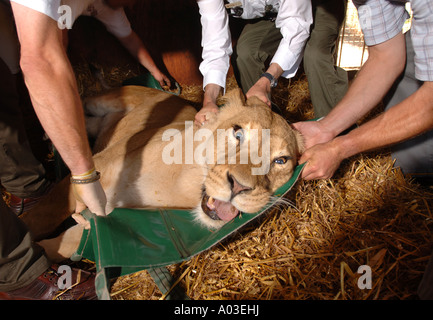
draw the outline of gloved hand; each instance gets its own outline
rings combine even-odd
[[[85,173],[78,175],[73,175],[71,178],[71,182],[74,194],[77,200],[75,212],[73,216],[75,220],[79,223],[87,225],[86,221],[79,213],[87,207],[91,212],[97,215],[104,216],[107,214],[106,209],[107,199],[104,191],[99,181],[100,175],[95,169],[93,169]]]

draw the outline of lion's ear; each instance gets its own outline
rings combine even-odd
[[[223,99],[225,104],[238,105],[246,106],[245,105],[245,96],[240,88],[236,88],[229,91],[224,95]]]
[[[304,138],[300,132],[298,130],[294,129],[293,129],[297,145],[297,150],[299,155],[303,155],[302,154],[305,150],[305,145]]]

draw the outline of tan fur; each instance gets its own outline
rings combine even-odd
[[[276,189],[286,183],[291,176],[302,148],[300,135],[290,127],[284,119],[272,112],[266,105],[256,98],[249,99],[246,104],[240,91],[236,90],[228,94],[226,102],[216,117],[208,122],[204,127],[214,133],[205,143],[212,143],[217,137],[217,129],[223,129],[231,133],[233,126],[252,129],[270,129],[271,135],[271,163],[269,172],[265,175],[251,175],[251,169],[257,165],[250,162],[246,164],[214,164],[198,163],[186,164],[184,152],[182,164],[165,164],[162,157],[164,150],[169,144],[173,145],[174,137],[169,141],[162,141],[163,134],[168,129],[177,129],[182,135],[182,151],[185,147],[185,121],[193,122],[196,110],[181,98],[153,89],[135,86],[121,87],[102,95],[88,99],[85,103],[85,112],[89,117],[89,132],[96,137],[94,158],[96,169],[101,172],[101,183],[107,195],[109,207],[145,208],[160,207],[194,209],[198,221],[209,228],[219,228],[225,221],[210,219],[200,208],[203,190],[209,195],[222,201],[229,201],[241,211],[248,213],[256,212],[269,202],[270,197]],[[54,230],[57,225],[73,212],[75,202],[67,177],[53,190],[49,196],[23,218],[36,238],[42,238]],[[282,156],[293,157],[284,164],[275,164],[272,160]],[[235,186],[242,186],[249,189],[232,197]],[[201,143],[203,147],[204,140],[194,142],[194,151]],[[238,183],[232,184],[228,178],[229,174]],[[194,133],[200,128],[193,126]],[[215,160],[218,153],[215,147]]]

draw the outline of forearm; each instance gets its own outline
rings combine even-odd
[[[403,101],[380,115],[344,136],[336,138],[334,142],[338,147],[344,159],[359,153],[384,147],[398,143],[416,136],[424,132],[433,128],[433,88],[432,82],[425,82],[420,89]]]
[[[45,60],[40,57],[32,57],[24,56],[22,59],[22,67],[35,111],[44,129],[61,155],[66,164],[70,169],[73,174],[80,174],[89,170],[94,167],[91,151],[87,141],[87,137],[85,127],[83,110],[76,85],[76,81],[70,66],[64,62],[50,60],[50,61]],[[34,58],[36,61],[32,62]]]
[[[156,65],[153,60],[153,59],[141,40],[133,30],[129,36],[123,38],[119,38],[119,40],[132,56],[136,58],[149,72],[153,73],[157,71],[158,69]]]
[[[346,94],[339,104],[321,121],[321,125],[334,136],[336,136],[354,124],[379,104],[403,70],[405,65],[405,44],[403,35],[401,34],[386,42],[370,48],[370,54],[368,59],[357,75]]]
[[[62,37],[62,31],[58,29],[56,21],[43,14],[13,2],[12,6],[21,47],[21,68],[36,112],[44,129],[58,150],[66,164],[73,174],[81,174],[90,170],[94,165],[85,130],[84,115],[77,89],[75,77],[63,46]]]
[[[207,84],[204,91],[203,104],[204,106],[209,104],[213,104],[216,105],[216,101],[220,94],[222,90],[222,89],[219,85],[211,83]]]

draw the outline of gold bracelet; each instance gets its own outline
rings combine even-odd
[[[99,180],[100,178],[100,172],[96,171],[95,175],[91,176],[93,177],[83,179],[79,179],[71,177],[70,180],[71,183],[74,184],[86,184],[94,182]]]

